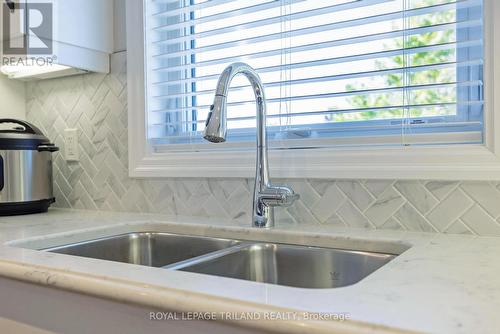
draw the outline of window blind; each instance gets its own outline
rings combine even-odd
[[[483,143],[483,23],[482,0],[189,0],[177,1],[145,0],[147,103],[148,139],[156,151],[196,149],[220,149],[221,146],[203,142],[202,135],[218,77],[226,66],[237,61],[245,62],[256,69],[264,82],[267,99],[267,128],[271,146],[288,148],[339,145],[414,145]],[[255,145],[255,104],[252,90],[244,77],[235,77],[228,95],[228,141],[223,149],[233,149]]]

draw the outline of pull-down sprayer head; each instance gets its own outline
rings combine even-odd
[[[221,74],[217,83],[214,101],[206,122],[206,128],[204,134],[204,138],[209,141],[217,143],[226,141],[227,125],[227,98],[230,84],[233,78],[240,73],[247,77],[251,84],[254,91],[257,104],[257,126],[265,132],[265,101],[263,87],[261,80],[255,70],[245,63],[237,62],[228,66]]]
[[[209,114],[206,122],[206,126],[204,134],[204,139],[214,143],[226,142],[227,122],[227,97],[220,95],[216,95],[214,99],[214,103],[211,105]]]

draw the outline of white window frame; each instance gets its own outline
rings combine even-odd
[[[484,71],[485,92],[484,117],[484,145],[437,145],[433,146],[334,148],[282,150],[269,150],[270,173],[272,177],[287,178],[355,179],[412,179],[443,180],[500,180],[500,102],[495,101],[495,91],[500,97],[500,58],[493,55],[500,55],[500,2],[496,0],[484,0],[484,54],[485,58]],[[145,102],[146,90],[145,80],[143,7],[146,0],[127,0],[126,20],[127,24],[128,93],[129,175],[136,178],[157,177],[197,177],[250,178],[255,176],[255,150],[223,152],[183,152],[153,153],[148,145]]]

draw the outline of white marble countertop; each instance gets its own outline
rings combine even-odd
[[[383,333],[403,333],[407,331],[434,333],[500,333],[500,262],[497,257],[500,252],[500,238],[369,230],[312,225],[279,226],[271,231],[238,226],[228,221],[155,215],[51,209],[47,214],[0,218],[0,276],[16,279],[120,301],[147,306],[155,310],[168,310],[208,312],[242,312],[299,311],[349,314],[350,321],[239,321],[238,325],[287,333]],[[401,255],[360,282],[351,286],[333,289],[302,289],[105,261],[37,251],[32,249],[47,247],[122,233],[152,231],[224,237],[248,240],[259,240],[328,247],[399,253],[408,247]]]

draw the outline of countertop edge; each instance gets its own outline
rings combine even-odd
[[[29,264],[23,264],[0,260],[0,277],[16,280],[56,289],[72,292],[123,303],[152,308],[156,311],[197,312],[204,312],[208,309],[214,312],[225,312],[230,309],[234,312],[293,312],[297,310],[280,308],[246,301],[236,300],[189,291],[162,287],[155,287],[155,297],[151,296],[150,286],[145,287],[140,284],[135,284],[114,279],[112,280],[96,276],[65,271]],[[312,332],[320,334],[414,334],[419,332],[353,320],[341,321],[289,321],[285,320],[261,321],[253,321],[218,319],[220,321],[236,326],[279,333],[300,334]],[[124,294],[124,289],[128,289],[128,293]]]

